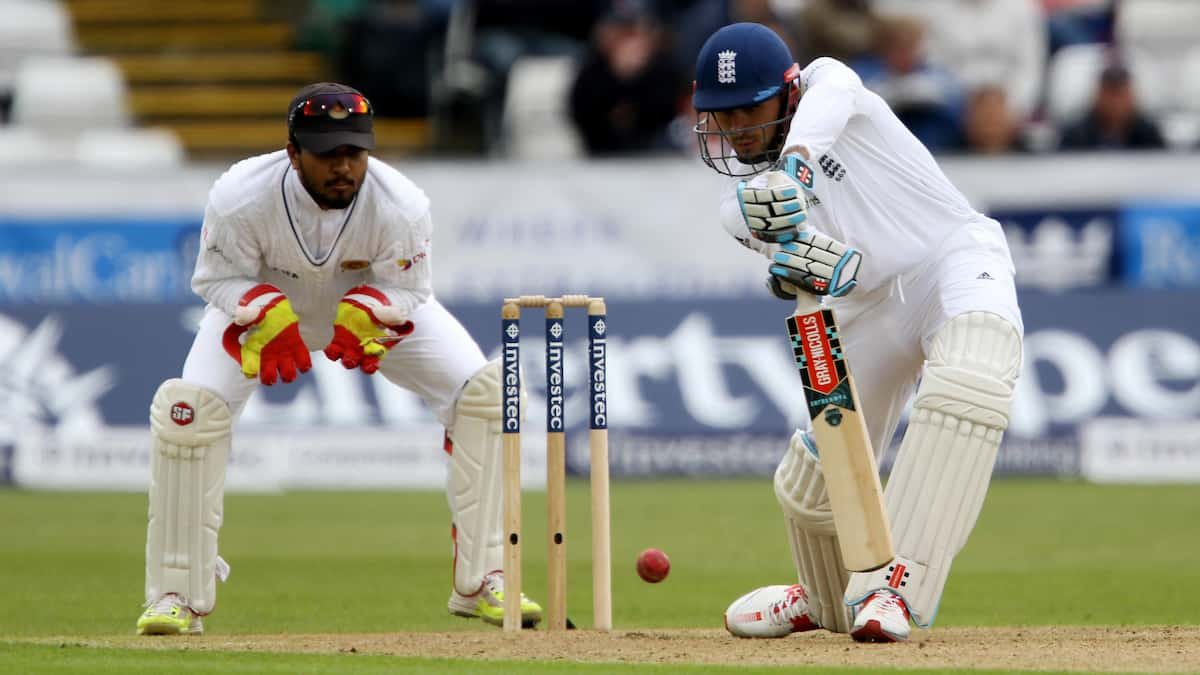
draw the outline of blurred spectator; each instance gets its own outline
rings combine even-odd
[[[335,18],[340,23],[342,36],[330,43],[338,47],[336,58],[340,80],[369,94],[376,114],[385,117],[419,117],[428,115],[430,100],[429,63],[430,50],[437,41],[438,28],[428,23],[427,16],[416,3],[400,2],[365,2],[361,0],[324,0],[313,7],[323,7],[317,15]]]
[[[809,0],[790,25],[801,48],[801,66],[820,56],[830,56],[851,65],[855,60],[869,56],[875,47],[878,18],[872,9],[870,0]]]
[[[591,31],[599,16],[607,10],[610,0],[572,0],[566,3],[559,0],[476,0],[476,31],[472,58],[486,69],[488,83],[483,94],[483,122],[486,146],[491,147],[499,138],[499,127],[509,71],[516,60],[523,56],[567,56],[582,58]]]
[[[1092,108],[1083,118],[1068,127],[1063,133],[1061,147],[1067,150],[1107,150],[1124,149],[1137,150],[1160,149],[1165,147],[1164,139],[1154,121],[1139,111],[1129,70],[1121,63],[1111,63],[1102,71],[1098,88]]]
[[[1022,135],[1022,127],[1013,114],[1008,105],[1006,92],[1003,88],[993,85],[983,85],[971,91],[968,97],[963,126],[962,150],[973,154],[990,155],[1014,152],[1026,152],[1030,149]]]
[[[712,33],[729,24],[741,22],[755,22],[769,26],[786,41],[794,54],[801,53],[794,37],[771,9],[770,0],[695,0],[690,7],[677,16],[675,24],[673,53],[677,68],[687,75],[688,85],[693,80],[697,56],[704,43]]]
[[[367,9],[370,0],[310,0],[305,13],[297,19],[294,41],[298,48],[323,52],[328,59],[335,60],[339,58],[347,35],[346,25],[364,13]]]
[[[675,117],[677,102],[683,93],[685,77],[675,66],[664,50],[663,32],[656,18],[642,0],[615,0],[613,9],[596,27],[591,49],[573,85],[570,97],[571,115],[591,154],[608,154],[668,148],[667,127]]]
[[[1112,43],[1115,6],[1114,0],[1040,0],[1047,25],[1048,35],[1048,51],[1051,55],[1062,47],[1077,44],[1100,43]]]
[[[962,86],[950,72],[929,62],[925,55],[923,22],[913,17],[883,17],[879,23],[877,52],[875,56],[855,64],[865,86],[881,96],[910,130],[932,151],[951,149],[959,144],[961,121],[965,102]]]
[[[433,84],[438,146],[453,153],[483,153],[499,147],[502,119],[509,75],[514,63],[524,56],[559,56],[579,59],[585,53],[589,34],[596,20],[609,6],[610,0],[478,0],[450,2],[443,0],[420,0],[431,15],[450,27],[445,32],[444,61],[436,64]],[[397,63],[394,67],[403,68],[405,64]]]
[[[924,17],[929,30],[929,56],[931,61],[953,72],[968,87],[986,83],[1000,83],[1008,93],[1011,108],[1023,121],[1031,116],[1040,100],[1048,51],[1045,23],[1036,0],[874,0],[877,11],[888,14],[906,14]]]

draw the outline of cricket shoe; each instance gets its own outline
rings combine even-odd
[[[191,610],[182,596],[174,593],[166,593],[146,608],[137,621],[137,635],[199,635],[203,633],[203,625],[201,617]]]
[[[890,591],[882,590],[870,595],[857,612],[851,631],[852,638],[859,642],[898,642],[907,640],[910,634],[910,615],[904,600]]]
[[[453,590],[448,603],[449,613],[465,617],[481,617],[485,622],[500,626],[503,626],[504,584],[503,571],[496,570],[485,575],[479,591],[471,595],[460,594],[457,589]],[[522,618],[522,627],[532,629],[542,618],[542,607],[522,593],[520,605]]]
[[[809,615],[807,593],[801,584],[789,585],[775,585],[758,588],[740,597],[731,604],[724,614],[725,627],[734,636],[746,638],[775,638],[787,636],[793,633],[814,630],[820,627]]]

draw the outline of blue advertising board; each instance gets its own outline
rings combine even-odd
[[[0,216],[0,306],[27,303],[140,303],[191,302],[189,285],[199,242],[201,219],[196,215],[91,218]],[[660,252],[672,249],[632,236],[611,242],[609,228],[597,225],[594,255],[577,257],[578,241],[555,241],[560,250],[547,253],[527,244],[510,259],[491,246],[479,246],[479,226],[466,226],[456,238],[453,222],[439,221],[438,238],[454,245],[439,257],[438,288],[450,289],[446,299],[489,297],[498,287],[516,284],[544,287],[548,279],[578,287],[601,288],[610,297],[666,298],[709,297],[737,298],[759,291],[758,273],[746,275],[747,267],[729,262],[718,268],[697,267]],[[1187,261],[1196,259],[1195,215],[1177,210],[1169,232],[1140,214],[1150,210],[1131,211],[1145,235],[1116,245],[1118,212],[1112,209],[1039,209],[999,211],[991,214],[1004,225],[1017,270],[1017,282],[1020,287],[1053,290],[1111,285],[1118,271],[1152,285],[1185,285],[1155,282],[1169,272],[1169,279],[1185,278]],[[719,232],[715,241],[695,242],[705,261],[727,259],[730,241]],[[502,228],[490,235],[497,241],[518,236],[516,232]],[[520,236],[546,242],[539,229]],[[1134,257],[1126,263],[1120,258],[1127,247]],[[639,256],[625,255],[629,250],[640,250]]]
[[[196,257],[200,231],[199,218],[173,217],[65,220],[61,218],[45,220],[7,217],[0,218],[0,304],[60,302],[186,302],[191,296],[189,284]]]
[[[791,308],[770,297],[746,301],[609,301],[607,321],[607,407],[614,475],[764,475],[773,470],[803,409],[798,380],[787,348],[782,319]],[[1146,421],[1195,419],[1200,411],[1200,291],[1146,292],[1111,289],[1057,293],[1025,292],[1021,297],[1026,324],[1025,363],[997,472],[1066,476],[1079,472],[1080,428],[1099,417]],[[198,303],[9,306],[0,311],[0,356],[8,405],[0,409],[0,449],[5,446],[3,430],[32,425],[146,425],[148,404],[160,381],[179,375],[201,308]],[[292,430],[346,425],[403,430],[409,423],[432,420],[416,397],[398,397],[384,378],[345,371],[317,355],[314,370],[292,385],[261,388],[240,424],[258,429],[286,423]],[[569,466],[578,473],[587,472],[587,320],[582,311],[568,314],[564,327],[563,409],[570,441]],[[543,414],[546,395],[539,312],[528,313],[521,355],[532,420]],[[498,305],[461,304],[449,306],[492,358],[499,354],[501,328]]]
[[[1131,203],[1122,211],[1118,242],[1123,253],[1120,274],[1122,282],[1133,287],[1148,288],[1200,288],[1200,203],[1153,203]]]
[[[1017,272],[1016,279],[1019,286],[1025,288],[1056,290],[1102,286],[1110,284],[1116,277],[1120,252],[1114,244],[1117,229],[1118,211],[1107,208],[1035,208],[994,211],[988,214],[1003,225]]]

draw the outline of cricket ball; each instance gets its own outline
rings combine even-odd
[[[637,559],[637,573],[645,581],[651,583],[657,583],[666,578],[670,569],[670,562],[666,554],[658,549],[651,548],[642,552]]]

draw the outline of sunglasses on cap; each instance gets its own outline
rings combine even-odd
[[[332,93],[313,96],[298,104],[292,113],[293,118],[297,113],[305,117],[326,116],[335,119],[344,119],[352,114],[371,114],[372,110],[369,102],[363,95],[351,93]]]

